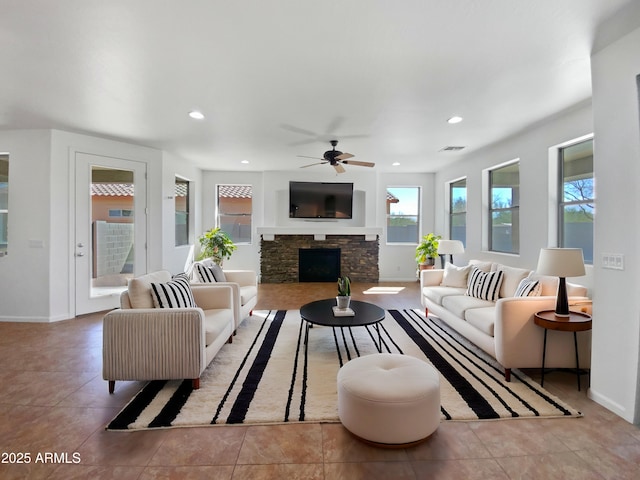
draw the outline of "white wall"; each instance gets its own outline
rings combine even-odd
[[[194,245],[197,241],[198,236],[202,233],[202,198],[203,192],[202,173],[200,169],[185,161],[181,158],[163,151],[162,186],[162,268],[168,270],[174,274],[183,272],[188,261],[194,253]],[[174,196],[176,175],[190,182],[190,200],[189,245],[183,246],[175,246],[175,201]],[[154,238],[150,238],[148,244],[157,244]]]
[[[513,266],[532,269],[536,267],[540,249],[549,246],[557,246],[549,242],[549,229],[554,227],[556,219],[551,217],[547,203],[551,194],[550,187],[556,184],[549,181],[549,148],[591,133],[593,129],[591,104],[587,102],[546,120],[499,143],[465,156],[458,162],[436,174],[435,191],[435,219],[436,231],[448,232],[448,182],[467,177],[467,242],[465,253],[454,259],[456,264],[463,264],[470,259],[479,258],[498,262]],[[488,199],[484,170],[515,159],[520,159],[520,250],[518,255],[496,253],[487,251],[486,215]],[[593,288],[593,269],[587,265],[587,276],[569,280]]]
[[[48,321],[50,316],[49,300],[51,293],[49,289],[51,271],[58,267],[58,262],[52,256],[51,219],[50,186],[50,174],[51,168],[49,160],[51,133],[45,130],[32,130],[30,131],[0,131],[0,151],[9,153],[9,184],[8,255],[0,258],[0,320],[9,321],[17,320],[38,321]],[[42,247],[30,247],[30,240],[35,244],[41,243]]]
[[[356,167],[338,176],[329,169],[318,171],[269,171],[261,173],[210,171],[203,172],[203,231],[215,225],[216,184],[249,184],[253,186],[253,245],[240,245],[230,260],[225,261],[225,268],[248,268],[259,271],[260,239],[256,231],[258,227],[279,227],[290,228],[310,226],[315,229],[322,225],[332,229],[336,227],[374,227],[384,229],[386,222],[386,186],[421,186],[423,193],[423,231],[433,231],[433,174],[380,174],[373,170],[363,170]],[[354,182],[354,203],[353,218],[349,220],[325,220],[319,221],[289,218],[288,210],[289,181]],[[384,234],[380,239],[380,281],[416,280],[415,245],[404,245],[388,246]]]
[[[435,210],[434,205],[435,194],[434,183],[435,175],[430,173],[415,173],[393,174],[386,173],[378,175],[376,199],[378,207],[377,220],[377,225],[382,227],[386,225],[386,188],[400,186],[420,187],[422,196],[421,201],[421,219],[420,230],[422,235],[432,232],[442,235],[442,231],[434,227]],[[380,280],[385,281],[406,281],[417,280],[416,271],[417,267],[415,259],[416,244],[387,244],[386,239],[386,229],[380,241]]]
[[[594,156],[597,192],[597,204],[595,240],[595,258],[604,253],[620,253],[624,255],[624,270],[608,270],[596,265],[591,385],[590,394],[592,398],[629,421],[640,423],[639,372],[640,321],[639,290],[640,259],[638,253],[640,238],[638,219],[640,199],[638,184],[640,177],[640,140],[638,80],[640,73],[640,27],[624,37],[594,54],[592,58],[593,100],[595,135]],[[636,14],[636,26],[640,21],[640,14]]]

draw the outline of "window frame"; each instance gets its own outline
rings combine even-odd
[[[190,225],[191,219],[191,183],[189,180],[176,175],[174,183],[174,245],[178,247],[190,245],[191,231]],[[178,210],[178,201],[179,197],[177,189],[179,185],[186,185],[185,210]],[[178,213],[185,214],[185,226],[186,232],[182,232],[184,237],[184,243],[179,243],[178,238],[179,234],[178,225],[184,225],[177,222]]]
[[[449,223],[448,227],[449,233],[449,239],[456,240],[461,240],[466,249],[466,235],[467,225],[466,220],[468,200],[467,191],[467,176],[450,182],[448,191],[449,195]],[[465,202],[463,211],[454,211],[454,196],[453,192],[454,188],[462,188],[462,183],[465,191]],[[461,216],[464,220],[464,238],[460,238],[454,234],[453,230],[454,224],[454,219]]]
[[[596,213],[595,206],[596,197],[595,192],[595,177],[594,173],[593,156],[594,152],[593,147],[593,135],[589,135],[563,144],[557,148],[557,174],[556,179],[557,183],[557,208],[556,212],[557,222],[557,244],[560,248],[573,247],[577,245],[567,245],[565,235],[565,207],[569,206],[586,205],[590,205],[593,212],[593,216],[591,224],[595,225],[595,217]],[[592,197],[587,199],[569,201],[565,201],[565,173],[566,169],[565,160],[565,151],[573,147],[591,142],[591,167],[590,176],[592,184]],[[585,257],[585,264],[592,265],[594,262],[594,258],[589,259],[587,254]],[[592,234],[590,241],[591,243],[591,257],[593,257],[593,251],[594,239]]]
[[[519,217],[520,197],[520,160],[516,159],[493,167],[488,170],[488,214],[487,218],[488,224],[488,251],[503,254],[519,255],[520,251],[520,221]],[[503,207],[494,208],[493,203],[494,175],[501,170],[509,168],[517,165],[518,173],[518,183],[515,196],[512,188],[511,206]],[[497,249],[495,245],[494,232],[494,213],[511,213],[511,232],[510,236],[512,249],[508,250]]]
[[[387,192],[391,189],[411,189],[417,191],[417,212],[415,215],[409,214],[397,215],[393,215],[390,210],[387,213],[386,206],[385,209],[385,224],[386,234],[385,236],[387,245],[416,245],[420,242],[422,227],[421,229],[422,221],[422,187],[418,185],[387,185],[385,189],[385,206],[387,203]],[[393,218],[405,218],[408,217],[416,217],[416,238],[411,241],[392,241],[389,234],[390,220]]]
[[[253,221],[254,211],[253,192],[254,188],[252,184],[240,183],[222,183],[216,184],[215,191],[215,221],[216,227],[223,228],[236,245],[253,245],[254,236],[253,229],[254,231]],[[250,196],[251,206],[249,214],[238,214],[238,216],[249,217],[249,241],[240,241],[234,238],[234,233],[224,229],[221,220],[222,214],[220,206],[220,191],[221,187],[242,187],[240,188],[248,187],[251,191],[251,198]]]

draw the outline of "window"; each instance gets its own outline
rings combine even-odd
[[[252,185],[218,185],[217,190],[217,226],[227,233],[236,244],[246,244],[251,243],[252,219]]]
[[[387,206],[387,243],[408,243],[417,244],[419,240],[420,210],[420,187],[388,187],[387,192],[386,204]]]
[[[175,246],[189,245],[189,222],[190,210],[189,206],[190,202],[190,185],[188,181],[176,176],[175,181],[175,191],[174,195],[175,205]]]
[[[467,199],[467,195],[466,178],[450,183],[449,228],[449,238],[453,240],[460,240],[466,247],[466,221]]]
[[[591,139],[559,149],[559,201],[558,216],[559,222],[558,235],[558,246],[566,248],[582,248],[585,263],[593,264],[593,231],[595,210],[594,199],[593,148],[593,139]]]
[[[8,174],[9,164],[9,154],[0,154],[0,256],[3,256],[7,254],[8,244],[8,231],[7,227],[8,223],[8,196],[9,178]]]
[[[489,250],[497,252],[512,253],[519,253],[519,167],[519,163],[515,162],[489,171],[489,189],[490,193],[489,204],[489,220],[490,224],[489,233]]]

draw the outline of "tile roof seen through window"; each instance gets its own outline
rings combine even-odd
[[[134,185],[125,183],[91,183],[91,194],[94,196],[133,196],[134,190]],[[249,185],[219,185],[219,196],[227,198],[252,198],[252,187]],[[184,183],[178,183],[175,187],[175,196],[186,196],[187,192],[188,184]]]
[[[233,198],[252,198],[252,187],[249,185],[220,185],[218,188],[218,193],[220,197]]]

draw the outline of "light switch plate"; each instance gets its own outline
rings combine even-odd
[[[624,254],[604,253],[602,256],[602,267],[608,269],[620,270],[624,270]]]

